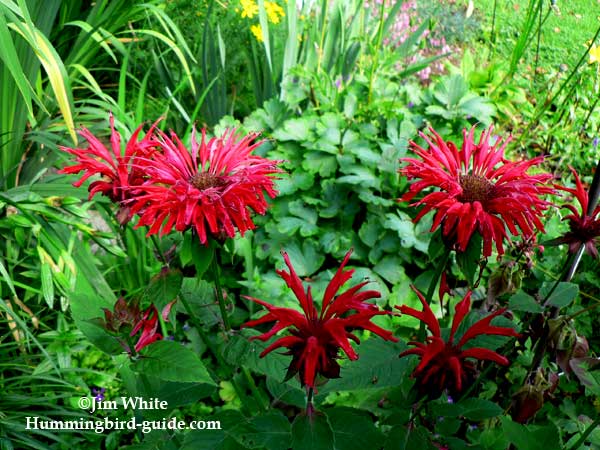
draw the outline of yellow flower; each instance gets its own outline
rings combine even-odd
[[[260,25],[258,24],[254,25],[251,25],[250,30],[257,40],[259,42],[263,42],[262,31],[262,29]]]
[[[252,18],[256,15],[258,14],[258,6],[254,0],[240,0],[241,5],[242,9],[241,17],[244,18]]]
[[[284,10],[280,5],[275,2],[265,1],[265,8],[268,19],[271,23],[276,24],[280,23],[280,18],[285,16]]]
[[[589,51],[589,64],[598,63],[600,63],[600,47],[596,47],[596,45],[592,45],[592,46]]]

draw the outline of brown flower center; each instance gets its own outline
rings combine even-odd
[[[468,175],[460,175],[459,182],[462,188],[463,192],[457,197],[460,202],[467,203],[471,203],[478,201],[483,204],[490,199],[493,193],[494,185],[485,177],[477,175]]]
[[[207,172],[198,172],[190,178],[190,183],[195,187],[200,190],[205,190],[211,188],[225,186],[226,182],[223,177]]]

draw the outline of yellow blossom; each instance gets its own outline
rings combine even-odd
[[[257,3],[253,0],[240,0],[240,2],[242,9],[241,17],[244,18],[252,18],[256,15],[258,14],[258,7]]]
[[[269,21],[274,24],[279,24],[281,17],[284,17],[285,15],[283,8],[275,2],[269,1],[265,1],[265,10]]]
[[[257,40],[259,42],[263,42],[262,31],[262,29],[260,25],[258,24],[254,25],[251,25],[250,30]]]
[[[595,46],[597,45],[592,45],[592,46],[589,51],[589,64],[598,63],[600,63],[600,47]]]

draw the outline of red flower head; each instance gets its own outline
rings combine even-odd
[[[130,334],[131,337],[135,336],[141,329],[142,332],[134,348],[136,352],[139,352],[140,350],[154,342],[163,338],[162,334],[157,331],[159,326],[158,319],[159,314],[156,306],[152,305],[143,313],[142,318],[136,323]],[[163,320],[167,321],[172,306],[175,302],[175,300],[166,305],[163,309],[161,313]]]
[[[122,202],[130,197],[130,187],[140,185],[143,181],[143,173],[133,165],[139,157],[147,158],[154,152],[158,144],[153,135],[156,124],[155,123],[139,142],[138,137],[143,125],[137,128],[126,145],[124,155],[121,150],[121,136],[114,128],[114,119],[111,113],[109,117],[111,127],[110,150],[86,128],[82,128],[81,135],[90,143],[86,149],[61,147],[61,149],[75,156],[77,164],[61,169],[58,173],[69,174],[78,173],[84,170],[82,177],[72,185],[79,187],[89,178],[95,175],[101,175],[102,179],[94,181],[89,186],[90,199],[97,193],[107,196],[114,202]]]
[[[439,323],[422,294],[413,288],[417,294],[423,306],[423,311],[418,311],[405,305],[396,308],[403,313],[414,317],[424,322],[432,333],[427,339],[427,343],[415,342],[408,342],[416,347],[402,352],[399,357],[413,354],[419,356],[421,360],[411,376],[417,379],[417,387],[421,393],[426,393],[432,397],[437,397],[447,388],[452,395],[460,392],[462,388],[473,380],[475,373],[475,366],[468,358],[483,360],[490,360],[502,365],[508,365],[509,361],[503,356],[489,349],[476,347],[464,350],[462,348],[468,341],[480,335],[498,335],[518,337],[520,335],[511,328],[490,325],[492,319],[504,313],[505,308],[499,310],[478,321],[465,331],[459,341],[455,343],[455,334],[460,324],[471,309],[470,292],[456,305],[448,342],[443,340]]]
[[[179,232],[193,226],[202,243],[206,243],[210,234],[215,235],[223,233],[234,238],[237,227],[241,234],[255,227],[250,216],[250,209],[260,214],[265,214],[267,206],[263,190],[273,199],[276,195],[272,174],[281,172],[275,167],[278,162],[250,154],[264,141],[252,143],[258,135],[250,134],[239,139],[234,130],[229,130],[221,137],[216,137],[206,141],[205,130],[202,130],[202,141],[197,143],[194,129],[192,135],[191,154],[175,134],[171,132],[171,138],[160,131],[162,154],[154,159],[139,160],[148,178],[143,187],[144,192],[132,199],[132,213],[138,212],[141,218],[137,226],[151,226],[147,235],[169,233],[173,227]]]
[[[421,191],[431,186],[439,187],[439,191],[430,193],[413,205],[425,205],[414,220],[417,221],[431,210],[436,210],[431,231],[435,231],[441,224],[443,235],[456,250],[465,251],[473,233],[477,230],[483,239],[483,256],[491,256],[493,241],[499,254],[504,254],[503,239],[508,238],[506,227],[514,235],[521,234],[529,238],[536,228],[544,232],[540,217],[550,203],[539,198],[543,194],[555,192],[552,188],[543,186],[552,176],[548,174],[527,175],[526,171],[541,162],[543,158],[539,157],[526,161],[512,162],[504,159],[504,151],[510,137],[503,142],[499,139],[491,146],[490,142],[493,126],[482,132],[478,145],[474,141],[474,126],[468,134],[465,128],[462,149],[458,150],[454,143],[445,141],[431,128],[431,135],[420,134],[430,147],[426,150],[411,141],[412,150],[422,159],[402,158],[408,165],[399,171],[410,179],[421,179],[411,185],[409,190],[400,201],[410,201]]]
[[[570,210],[572,214],[567,215],[565,219],[569,221],[570,231],[560,238],[552,242],[555,243],[565,243],[569,245],[569,252],[576,252],[582,244],[585,248],[586,252],[597,259],[598,255],[597,246],[600,238],[600,205],[597,205],[593,211],[589,211],[589,200],[588,193],[585,189],[578,175],[574,169],[569,167],[575,178],[576,188],[568,188],[563,186],[555,185],[556,188],[570,193],[575,196],[581,206],[581,212],[579,212],[575,206],[571,204],[564,205],[564,207]]]
[[[117,300],[112,311],[106,308],[103,308],[105,319],[96,319],[97,323],[116,337],[125,351],[131,354],[132,352],[126,338],[127,336],[134,337],[141,329],[142,333],[134,347],[136,352],[157,340],[162,339],[162,335],[158,330],[159,323],[158,318],[159,313],[156,307],[152,305],[142,313],[137,302],[128,302],[122,297]],[[168,322],[168,316],[175,301],[175,299],[164,307],[161,313],[164,320]]]
[[[246,297],[268,308],[268,313],[259,319],[247,322],[241,327],[251,327],[265,323],[275,322],[270,331],[252,338],[267,341],[279,331],[288,328],[291,335],[282,337],[271,344],[261,353],[261,357],[280,347],[285,347],[293,357],[287,373],[286,380],[299,372],[301,383],[311,388],[315,388],[315,378],[319,374],[327,378],[339,378],[340,367],[336,360],[340,347],[351,360],[359,359],[349,340],[359,341],[352,331],[358,329],[369,330],[386,340],[396,341],[391,332],[381,328],[370,321],[375,316],[389,313],[381,310],[375,305],[364,303],[368,299],[380,297],[380,293],[372,290],[358,292],[368,281],[360,283],[336,296],[340,288],[352,277],[354,270],[343,270],[353,251],[349,251],[325,291],[320,313],[317,312],[312,296],[310,286],[305,291],[299,278],[293,268],[287,253],[282,253],[289,272],[282,270],[277,271],[294,293],[300,303],[303,313],[289,308],[276,307],[256,298]]]

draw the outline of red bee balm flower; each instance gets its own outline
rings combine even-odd
[[[143,125],[137,128],[126,145],[124,155],[121,150],[121,136],[114,128],[114,119],[111,113],[109,118],[111,130],[110,142],[111,146],[110,150],[87,129],[83,128],[80,134],[88,141],[89,145],[86,149],[78,148],[59,147],[76,157],[77,164],[61,169],[58,173],[67,174],[77,173],[84,171],[83,176],[72,185],[79,187],[89,178],[95,175],[101,175],[104,179],[93,181],[89,187],[90,199],[98,192],[108,197],[114,202],[121,202],[129,197],[129,188],[143,183],[143,175],[133,167],[134,159],[138,157],[146,158],[155,151],[158,144],[153,137],[155,125],[146,133],[142,140],[138,142],[138,137]]]
[[[280,161],[273,161],[251,154],[263,141],[252,143],[257,135],[251,134],[239,139],[234,130],[227,131],[223,137],[215,137],[206,142],[205,130],[202,131],[202,142],[196,142],[195,129],[192,134],[191,154],[175,134],[171,132],[171,138],[160,131],[162,154],[152,159],[139,160],[149,179],[143,185],[144,192],[132,199],[132,213],[139,213],[141,218],[137,226],[151,226],[147,235],[169,233],[173,227],[180,232],[194,226],[202,243],[206,243],[210,232],[214,235],[224,232],[228,237],[234,237],[237,228],[241,234],[255,227],[250,216],[249,209],[261,214],[266,212],[267,206],[263,190],[273,199],[276,195],[272,174],[281,172],[275,166]]]
[[[458,150],[454,143],[445,141],[431,128],[431,135],[420,134],[430,147],[426,150],[411,141],[412,150],[422,159],[402,158],[408,165],[399,171],[410,179],[421,179],[411,185],[409,191],[402,197],[401,201],[410,201],[421,191],[431,186],[439,187],[440,191],[430,193],[413,205],[425,205],[414,220],[417,221],[431,210],[436,210],[431,231],[435,231],[441,224],[443,236],[450,241],[456,250],[465,251],[473,233],[477,230],[483,239],[483,254],[486,258],[492,254],[492,242],[495,242],[498,253],[504,254],[503,241],[507,237],[506,226],[513,235],[519,235],[518,227],[524,236],[532,236],[535,228],[544,232],[540,217],[550,203],[539,198],[542,194],[553,193],[553,189],[544,185],[552,176],[548,174],[527,175],[526,171],[531,167],[540,164],[543,158],[539,157],[526,161],[512,162],[504,159],[504,151],[510,137],[503,142],[499,138],[492,146],[489,141],[494,127],[490,127],[480,135],[479,145],[474,142],[474,127],[467,133],[464,129],[462,150]]]
[[[563,205],[573,213],[564,218],[569,221],[570,231],[553,242],[559,243],[565,243],[569,245],[569,252],[575,252],[584,244],[586,252],[595,258],[598,257],[597,245],[600,237],[600,205],[597,205],[588,215],[589,205],[589,197],[578,175],[574,169],[569,167],[575,178],[576,188],[568,188],[563,186],[555,185],[556,188],[573,194],[581,206],[581,214],[574,205],[569,204]]]
[[[155,305],[151,305],[143,314],[142,318],[135,324],[133,329],[130,334],[131,337],[135,336],[141,329],[142,332],[135,346],[135,351],[137,352],[154,342],[163,338],[162,334],[158,330],[159,323],[158,318],[159,313]],[[161,313],[163,320],[168,321],[168,316],[172,306],[175,302],[175,300],[166,305],[163,309]]]
[[[417,386],[420,392],[426,393],[432,397],[438,397],[446,387],[452,395],[460,392],[464,386],[473,380],[475,372],[475,366],[468,358],[483,360],[490,360],[502,365],[508,365],[509,361],[503,356],[489,349],[476,347],[463,350],[462,347],[470,340],[480,335],[498,335],[519,337],[518,333],[511,328],[490,325],[491,320],[505,312],[505,308],[499,310],[478,321],[465,331],[459,341],[455,344],[455,334],[460,324],[470,310],[471,304],[471,292],[468,292],[465,296],[456,306],[448,342],[442,339],[440,326],[438,321],[422,294],[415,289],[424,309],[419,311],[405,305],[396,308],[403,313],[414,317],[424,322],[432,333],[427,339],[427,343],[415,342],[408,343],[417,347],[402,352],[399,357],[413,354],[419,356],[421,360],[412,375],[417,381]]]
[[[279,331],[288,328],[291,335],[282,337],[271,344],[261,353],[261,357],[280,347],[285,347],[293,357],[287,373],[286,380],[299,372],[301,383],[311,388],[315,388],[315,378],[319,374],[327,378],[339,378],[340,367],[336,360],[340,347],[351,360],[358,360],[358,355],[350,344],[349,339],[359,343],[358,338],[350,331],[358,329],[369,330],[386,340],[397,341],[390,332],[372,323],[371,319],[375,316],[390,313],[380,310],[376,305],[364,303],[368,299],[380,297],[380,293],[372,290],[358,292],[367,282],[363,282],[336,296],[340,288],[352,277],[354,270],[344,270],[352,251],[349,251],[325,291],[320,313],[318,313],[313,301],[310,287],[304,290],[302,283],[293,268],[287,253],[281,253],[290,271],[278,270],[277,272],[292,290],[299,301],[304,314],[296,310],[288,308],[276,307],[256,298],[247,298],[266,307],[269,313],[259,319],[247,322],[241,327],[253,327],[264,323],[275,322],[270,331],[252,338],[267,341]]]

